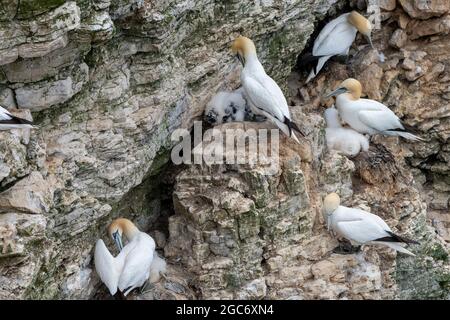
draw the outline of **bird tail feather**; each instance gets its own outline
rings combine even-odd
[[[320,56],[317,62],[317,63],[316,67],[312,69],[306,81],[306,83],[307,83],[317,75],[323,67],[326,62],[333,56],[330,55],[326,55],[328,56]]]
[[[305,82],[305,84],[309,83],[316,75],[314,71],[314,70],[313,68],[310,72],[310,73],[307,78]]]
[[[296,136],[294,132],[292,130],[291,133],[291,138],[292,138],[299,144],[301,144],[299,140]]]
[[[277,125],[278,128],[287,136],[293,138],[296,142],[300,144],[300,142],[292,130],[286,122],[283,123],[276,118],[271,115],[266,113],[268,115],[268,119],[270,120]]]
[[[377,240],[376,244],[381,244],[389,247],[397,251],[411,256],[415,256],[415,254],[414,254],[405,248],[400,244],[391,242],[378,242]]]
[[[305,136],[305,135],[300,129],[297,124],[289,119],[290,118],[285,117],[284,119],[284,123],[289,129],[290,136],[292,136],[294,130],[301,134],[304,138]]]
[[[425,141],[424,139],[408,132],[398,131],[386,131],[386,134],[390,135],[399,136],[404,138],[408,140],[417,141]]]
[[[311,63],[311,62],[315,62],[322,56],[315,56],[311,54],[313,53],[306,53],[306,54],[302,56],[300,60],[299,59],[298,67],[303,67]]]
[[[386,231],[387,233],[391,235],[392,238],[398,241],[408,244],[420,244],[419,242],[402,236],[400,236],[390,231]]]

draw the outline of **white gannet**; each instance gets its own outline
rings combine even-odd
[[[243,96],[243,89],[239,89],[231,92],[223,91],[218,92],[208,103],[205,110],[205,120],[212,125],[218,125],[223,123],[232,122],[236,122],[244,121],[246,114],[246,101]]]
[[[33,124],[31,121],[21,118],[17,117],[13,115],[7,110],[0,106],[0,130],[20,129],[27,128],[34,128]]]
[[[370,21],[356,11],[352,11],[352,12],[344,14],[326,24],[315,40],[312,52],[312,56],[318,59],[316,67],[311,71],[306,81],[306,84],[317,75],[327,61],[334,55],[348,55],[349,50],[356,37],[358,31],[366,37],[371,47],[374,48],[371,38],[372,25],[371,25]]]
[[[245,37],[241,36],[236,39],[232,45],[232,50],[237,56],[243,66],[241,73],[241,80],[248,103],[255,114],[263,115],[276,124],[286,135],[291,137],[298,142],[299,141],[293,131],[294,130],[304,135],[297,126],[291,119],[289,108],[285,97],[277,83],[270,77],[266,73],[262,65],[259,61],[256,53],[256,49],[253,41]]]
[[[337,89],[325,96],[327,98],[333,96],[337,96],[336,101],[336,105],[342,120],[359,133],[372,135],[376,134],[380,134],[392,136],[400,136],[406,139],[415,141],[424,139],[405,131],[405,124],[387,107],[381,103],[370,99],[361,99],[362,87],[359,81],[355,79],[349,78],[342,82]]]
[[[340,152],[347,156],[353,157],[357,155],[361,150],[368,151],[369,147],[369,142],[367,138],[363,135],[359,133],[352,129],[347,128],[343,128],[340,123],[338,112],[335,108],[328,108],[324,113],[325,120],[327,125],[326,132],[326,142],[329,149],[335,150]]]
[[[160,259],[155,251],[155,243],[152,237],[145,233],[140,231],[130,220],[124,218],[120,218],[113,221],[108,228],[108,232],[115,242],[120,252],[116,257],[113,257],[101,239],[97,241],[95,249],[94,258],[95,267],[98,274],[103,283],[107,286],[111,294],[114,295],[118,288],[125,296],[132,290],[138,287],[142,287],[151,276],[153,281],[158,280],[157,274],[165,271],[165,262]],[[122,243],[122,233],[127,238],[128,242],[124,247]]]
[[[350,208],[340,205],[340,197],[335,193],[331,193],[326,196],[324,200],[323,214],[329,230],[330,229],[339,236],[359,245],[363,245],[370,244],[387,246],[403,253],[413,256],[416,256],[402,246],[412,243],[418,244],[418,242],[399,236],[393,233],[390,227],[378,216],[368,212],[358,209]]]

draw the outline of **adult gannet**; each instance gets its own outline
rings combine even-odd
[[[294,130],[298,132],[304,136],[296,124],[292,121],[286,99],[281,90],[274,80],[266,74],[262,65],[259,61],[256,53],[256,49],[253,41],[246,37],[240,36],[234,42],[232,46],[232,50],[237,56],[243,66],[241,73],[241,80],[245,93],[247,99],[252,111],[256,114],[263,115],[276,124],[286,135],[291,137],[298,142],[299,141],[293,131]]]
[[[337,150],[347,156],[353,157],[357,155],[361,150],[368,151],[369,147],[369,142],[367,138],[363,135],[359,133],[352,129],[347,128],[343,128],[340,123],[338,112],[335,108],[328,108],[324,114],[327,126],[326,131],[326,142],[329,149]]]
[[[371,25],[370,21],[356,11],[352,11],[352,12],[344,14],[326,24],[315,40],[312,52],[312,56],[318,58],[317,65],[310,73],[306,81],[306,84],[317,75],[327,61],[334,55],[348,55],[349,50],[356,37],[358,31],[366,37],[371,47],[374,48],[371,38],[372,25]]]
[[[218,125],[223,123],[239,121],[237,122],[244,121],[246,114],[246,101],[243,96],[243,89],[239,89],[231,92],[223,91],[218,92],[208,103],[205,110],[205,120],[212,125]]]
[[[32,122],[28,120],[14,116],[7,110],[0,106],[0,130],[20,129],[27,128],[34,128]]]
[[[337,89],[325,96],[327,98],[333,96],[337,96],[336,101],[336,105],[342,120],[359,133],[372,135],[377,134],[382,134],[392,136],[400,136],[406,139],[417,141],[424,139],[405,131],[405,124],[386,106],[374,100],[368,99],[361,99],[362,87],[360,82],[352,77],[342,82]]]
[[[340,205],[340,198],[336,193],[332,193],[325,196],[324,203],[323,214],[329,230],[331,228],[337,235],[359,245],[372,244],[384,245],[406,254],[414,256],[414,254],[403,247],[404,246],[411,243],[418,244],[418,242],[399,236],[393,233],[389,226],[379,217],[371,213],[358,209],[350,208]]]
[[[130,220],[124,218],[120,218],[113,221],[108,228],[108,232],[115,242],[120,252],[116,257],[113,257],[105,245],[102,239],[99,239],[96,244],[94,258],[95,267],[98,274],[103,283],[107,286],[111,294],[114,295],[118,289],[126,296],[129,292],[135,288],[143,286],[146,281],[151,277],[157,280],[156,275],[165,270],[165,261],[161,262],[162,259],[158,257],[155,251],[155,243],[152,237],[145,233],[140,231]],[[124,234],[128,241],[127,245],[123,246],[122,241],[122,234]]]

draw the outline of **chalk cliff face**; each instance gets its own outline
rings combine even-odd
[[[106,0],[99,1],[25,0],[2,2],[0,9],[0,104],[20,116],[34,119],[40,128],[33,131],[0,132],[0,298],[106,298],[105,291],[93,269],[92,248],[99,236],[106,239],[105,228],[114,216],[125,216],[135,221],[141,229],[151,233],[169,264],[167,277],[136,299],[253,298],[301,299],[322,298],[449,298],[450,273],[448,260],[450,175],[449,118],[449,8],[444,0],[424,6],[421,1],[382,1],[382,29],[374,32],[375,45],[384,52],[388,60],[381,65],[362,40],[357,43],[363,50],[346,66],[333,61],[311,85],[300,89],[305,77],[302,72],[290,74],[319,21],[344,11],[345,1],[182,1]],[[282,138],[280,163],[274,176],[263,167],[236,167],[174,166],[170,164],[171,134],[176,128],[191,128],[211,96],[219,89],[238,87],[240,67],[228,48],[239,33],[253,38],[266,72],[277,80],[293,103],[292,112],[308,136],[299,147]],[[409,124],[416,126],[430,142],[413,145],[394,139],[375,138],[375,149],[352,160],[325,150],[322,114],[321,94],[349,75],[360,79],[368,97],[384,101]],[[398,257],[387,249],[367,248],[359,255],[339,255],[331,252],[337,244],[324,227],[320,213],[322,196],[331,191],[339,191],[346,205],[360,206],[382,216],[393,228],[422,242],[414,251],[418,258]],[[364,11],[361,1],[349,4]]]

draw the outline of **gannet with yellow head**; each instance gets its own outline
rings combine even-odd
[[[246,37],[241,36],[236,39],[232,45],[232,50],[244,67],[241,72],[241,80],[244,91],[252,112],[266,117],[277,125],[280,130],[298,142],[299,141],[294,133],[294,130],[303,135],[297,125],[292,121],[288,105],[285,97],[277,83],[271,77],[267,75],[262,65],[258,59],[255,46],[252,40]]]
[[[352,12],[344,14],[326,24],[315,40],[312,52],[312,56],[318,58],[318,61],[316,66],[310,73],[306,81],[306,84],[317,75],[324,65],[332,56],[339,55],[348,55],[349,50],[356,37],[358,31],[366,37],[371,47],[374,48],[371,38],[372,26],[370,21],[356,11],[352,11]]]
[[[332,96],[336,96],[336,105],[342,120],[359,133],[372,135],[376,134],[380,134],[392,136],[399,136],[414,141],[423,140],[417,136],[405,131],[405,126],[399,118],[388,107],[377,101],[369,99],[361,99],[362,89],[361,83],[357,79],[349,78],[344,81],[332,92],[324,96],[327,98]]]
[[[116,244],[120,252],[116,257],[113,257],[101,239],[97,241],[95,249],[94,258],[95,267],[98,274],[103,283],[107,286],[111,294],[114,295],[118,289],[126,296],[129,292],[135,288],[142,287],[150,277],[154,281],[158,281],[160,272],[165,272],[165,261],[158,257],[155,251],[155,243],[152,237],[145,233],[140,231],[130,220],[124,218],[120,218],[113,221],[108,228],[108,233]],[[121,236],[124,235],[128,242],[124,247]]]
[[[362,245],[372,244],[373,245],[382,245],[387,246],[397,251],[413,256],[415,255],[403,247],[409,244],[417,244],[419,242],[399,236],[392,232],[391,228],[378,216],[360,209],[350,208],[340,205],[340,197],[335,193],[330,193],[324,198],[323,207],[323,215],[329,230],[331,229],[335,234],[348,240],[353,244]]]

